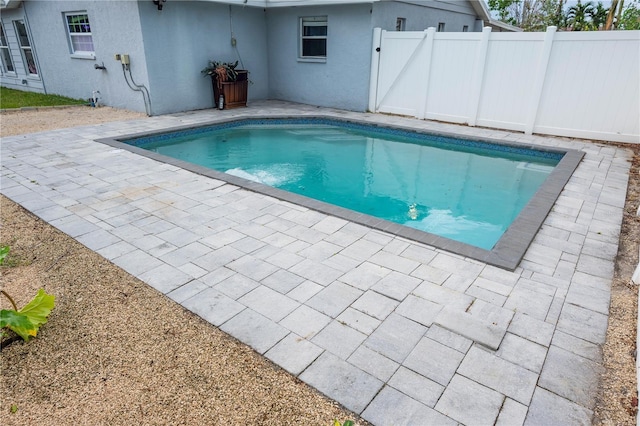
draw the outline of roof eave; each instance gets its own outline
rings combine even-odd
[[[20,6],[22,2],[22,0],[0,0],[0,9],[12,9],[16,8]]]
[[[520,32],[524,31],[522,28],[511,25],[498,20],[492,19],[488,20],[490,26],[493,26],[498,27],[504,30],[514,32]]]
[[[201,0],[212,2],[234,5],[239,5],[253,7],[260,7],[264,8],[281,7],[304,6],[333,5],[340,4],[352,4],[359,3],[364,4],[376,2],[381,0]]]

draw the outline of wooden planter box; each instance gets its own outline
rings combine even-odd
[[[218,84],[215,76],[212,76],[212,80],[214,96],[214,103],[215,107],[218,107],[218,102],[221,91],[225,100],[224,103],[224,108],[246,107],[248,88],[248,71],[244,70],[237,70],[238,74],[237,80],[232,82],[221,82],[221,90],[218,88]]]

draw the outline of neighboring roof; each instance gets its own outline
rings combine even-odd
[[[525,31],[522,28],[511,25],[501,21],[490,18],[488,22],[485,23],[486,26],[489,26],[500,31],[519,32]]]
[[[473,8],[477,15],[487,22],[492,19],[491,18],[490,13],[484,0],[469,0]]]

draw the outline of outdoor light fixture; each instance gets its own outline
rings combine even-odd
[[[163,9],[163,3],[167,1],[165,0],[152,0],[153,2],[153,4],[157,5],[159,11]]]

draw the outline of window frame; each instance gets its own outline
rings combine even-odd
[[[0,70],[3,75],[10,76],[15,76],[17,75],[11,52],[8,41],[7,34],[4,28],[4,24],[0,23],[0,52],[4,52],[0,56]],[[9,70],[5,58],[8,58],[11,66],[12,70]]]
[[[406,18],[402,17],[397,17],[396,20],[396,28],[395,30],[400,32],[405,31],[406,31]]]
[[[445,30],[445,24],[444,22],[440,22],[438,23],[437,32],[444,32]]]
[[[40,78],[38,67],[37,59],[32,45],[31,38],[29,34],[29,30],[24,20],[24,19],[13,20],[14,28],[16,32],[16,36],[23,61],[25,71],[28,77],[33,78]],[[20,25],[24,28],[25,36],[28,45],[23,45],[18,25]],[[34,72],[32,72],[29,61],[29,55],[31,58]]]
[[[70,12],[63,12],[63,18],[70,54],[72,58],[85,59],[95,59],[95,48],[92,29],[91,31],[91,23],[87,11],[74,11]],[[77,50],[74,41],[74,36],[90,37],[92,50]],[[71,25],[82,25],[86,23],[89,27],[89,31],[81,32],[72,31]],[[73,24],[69,22],[69,17],[85,17],[86,22],[81,22],[77,24]]]
[[[469,26],[467,25],[463,25],[462,32],[468,32]]]
[[[328,44],[328,16],[324,15],[325,16],[305,16],[299,18],[299,43],[298,60],[304,62],[326,62],[327,58]],[[324,40],[325,46],[324,45],[325,55],[311,55],[305,56],[304,48],[305,40]],[[325,35],[305,36],[305,27],[326,27]]]

